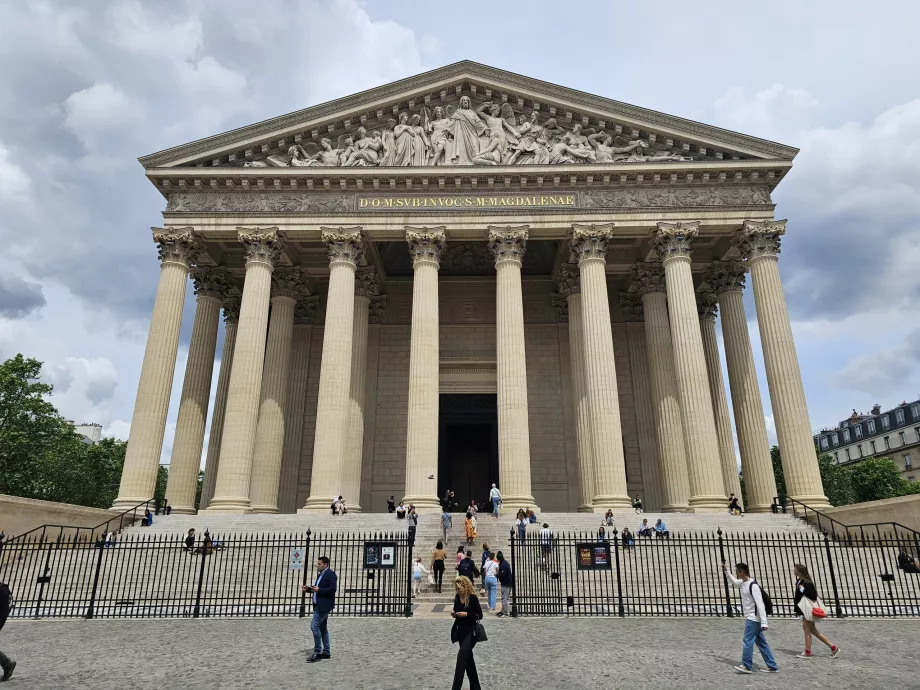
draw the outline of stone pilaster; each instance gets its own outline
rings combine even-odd
[[[246,270],[238,329],[230,378],[224,427],[214,496],[208,505],[207,512],[245,513],[250,510],[250,477],[260,401],[271,288],[271,275],[284,247],[276,228],[239,229],[238,238],[245,248]]]
[[[223,348],[212,417],[199,511],[207,508],[214,494],[220,454],[220,448],[226,411],[227,397],[241,303],[241,298],[234,296],[225,300],[223,304],[225,327]]]
[[[291,360],[294,312],[297,301],[310,293],[306,276],[300,268],[278,267],[272,275],[272,290],[270,318],[266,348],[259,413],[251,473],[250,497],[253,513],[278,513],[278,496],[285,431],[285,412],[291,372]]]
[[[444,227],[407,227],[406,236],[414,268],[412,314],[411,321],[408,422],[406,464],[406,488],[404,500],[408,504],[414,504],[419,511],[434,512],[440,510],[437,494],[439,388],[439,347],[438,276],[440,257],[446,246]]]
[[[196,513],[195,500],[207,416],[221,305],[233,284],[225,268],[194,268],[192,272],[197,304],[177,421],[166,491],[166,500],[176,514],[192,514]]]
[[[321,365],[310,495],[302,511],[327,512],[332,501],[344,491],[346,431],[350,385],[354,320],[355,273],[364,253],[363,240],[360,227],[345,228],[323,228],[322,236],[327,248],[330,265],[330,271]]]
[[[592,502],[595,512],[605,512],[609,507],[619,508],[628,507],[631,502],[627,493],[625,464],[606,278],[606,261],[607,243],[612,234],[613,223],[597,225],[573,225],[572,251],[578,259],[580,275],[585,362],[585,381],[589,413],[593,458],[594,494]]]
[[[674,361],[674,354],[668,314],[664,270],[659,262],[637,264],[633,271],[633,289],[641,301],[643,309],[647,367],[650,379],[651,398],[660,463],[661,485],[661,510],[668,512],[679,512],[687,510],[689,498],[689,485],[683,427]]]
[[[299,481],[303,427],[306,405],[306,398],[309,370],[309,360],[313,329],[313,320],[319,304],[319,297],[302,297],[295,306],[293,327],[290,382],[285,409],[284,436],[280,484],[278,488],[278,508],[281,513],[295,513],[297,509],[297,492]]]
[[[741,503],[742,497],[727,400],[722,374],[715,322],[718,308],[716,295],[709,291],[697,292],[697,304],[709,383],[710,394],[715,422],[722,473],[723,484],[726,494],[735,494]]]
[[[719,511],[725,509],[727,499],[724,488],[705,358],[695,299],[690,256],[692,241],[698,233],[699,222],[659,223],[653,246],[664,266],[666,282],[667,298],[684,435],[690,491],[690,510],[698,512]]]
[[[363,466],[367,369],[368,334],[371,298],[378,296],[379,288],[376,272],[373,267],[358,269],[355,278],[354,313],[353,318],[353,344],[351,362],[351,372],[346,429],[345,462],[343,493],[349,511],[360,512],[362,509],[360,503],[361,483]]]
[[[495,257],[496,279],[496,323],[497,391],[500,485],[504,505],[511,510],[536,506],[531,489],[529,425],[521,269],[528,235],[528,226],[489,226],[489,248]]]
[[[569,342],[576,427],[576,442],[578,455],[579,477],[579,512],[593,512],[594,482],[593,453],[590,428],[590,416],[585,377],[585,348],[579,273],[577,265],[567,264],[560,268],[558,279],[558,287],[560,294],[564,296],[569,327]]]
[[[790,496],[814,508],[828,507],[829,503],[824,493],[816,457],[800,370],[794,344],[789,316],[778,268],[781,237],[785,232],[786,220],[746,221],[736,239],[738,247],[751,272],[757,315],[764,355],[766,373],[787,489]]]
[[[634,397],[642,475],[642,498],[645,511],[660,511],[663,504],[662,477],[656,435],[656,424],[648,368],[644,316],[641,299],[637,293],[620,293],[621,310],[627,322],[628,343],[630,359],[631,378]]]
[[[730,390],[747,497],[745,510],[749,512],[765,512],[770,510],[773,499],[777,494],[762,403],[742,295],[745,281],[746,267],[739,262],[713,264],[704,279],[716,295],[719,303]]]
[[[191,228],[175,229],[153,229],[153,238],[158,247],[161,270],[141,372],[118,496],[113,505],[114,510],[125,510],[153,497],[160,458],[175,367],[188,273],[198,254],[199,247]]]

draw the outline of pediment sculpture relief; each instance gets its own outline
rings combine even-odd
[[[551,117],[542,121],[539,112],[519,113],[511,104],[486,101],[475,108],[469,96],[462,96],[456,106],[421,107],[417,112],[400,112],[397,119],[388,119],[382,129],[358,127],[351,133],[342,134],[337,139],[323,138],[317,143],[293,144],[287,151],[243,163],[243,167],[334,167],[473,166],[668,162],[694,160],[693,156],[638,138],[633,139],[576,124],[567,129]]]

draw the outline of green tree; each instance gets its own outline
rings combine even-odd
[[[196,491],[195,500],[194,506],[197,511],[200,506],[203,487],[204,471],[200,470],[198,475]]]
[[[847,468],[852,489],[853,502],[862,502],[896,497],[902,495],[907,491],[909,483],[902,478],[898,469],[894,462],[888,458],[867,458]]]
[[[154,496],[155,505],[160,506],[165,506],[165,498],[168,475],[168,467],[165,465],[159,465],[155,487]],[[150,512],[153,512],[152,507]]]
[[[818,463],[825,495],[833,506],[839,506],[853,503],[851,477],[847,469],[837,464],[829,453],[818,454]]]
[[[785,501],[788,495],[787,493],[779,446],[773,446],[770,451],[773,469],[777,491],[777,495],[781,503]]]

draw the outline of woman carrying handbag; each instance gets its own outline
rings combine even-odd
[[[452,690],[461,690],[465,673],[469,679],[471,690],[481,690],[478,674],[473,654],[473,648],[477,642],[486,640],[481,621],[483,614],[479,601],[474,592],[473,584],[467,577],[461,576],[456,578],[455,584],[456,594],[451,616],[455,619],[451,630],[451,641],[459,644]]]
[[[805,639],[805,651],[797,656],[808,659],[812,658],[812,637],[814,636],[830,648],[832,658],[836,657],[840,651],[838,646],[817,630],[816,621],[826,617],[826,612],[818,596],[817,590],[805,565],[797,564],[794,567],[794,574],[796,578],[794,598],[794,605],[801,613],[803,617],[802,625]]]

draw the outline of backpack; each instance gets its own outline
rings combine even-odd
[[[762,595],[764,606],[765,613],[769,616],[773,614],[773,604],[772,600],[767,592],[763,588],[761,584],[753,579],[751,587],[755,584],[760,588]]]
[[[458,576],[464,576],[472,580],[476,571],[475,565],[469,557],[463,559],[458,567]]]
[[[501,584],[509,587],[513,586],[513,576],[510,564],[508,561],[502,561],[499,567],[498,575],[498,579]]]
[[[0,629],[4,626],[10,613],[12,602],[12,598],[10,590],[6,583],[0,583]]]

